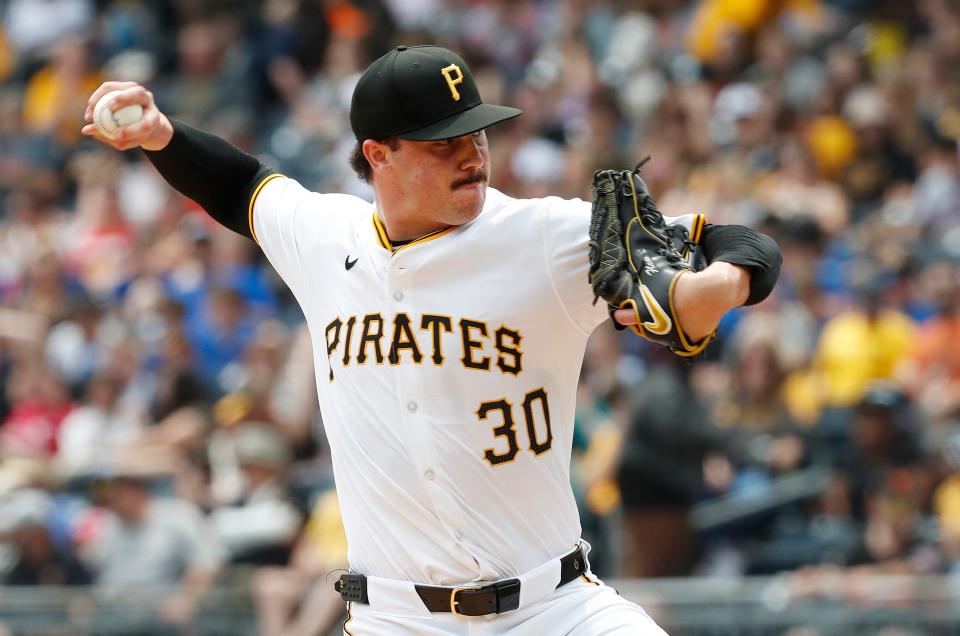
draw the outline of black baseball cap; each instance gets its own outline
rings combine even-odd
[[[519,115],[522,111],[515,108],[483,103],[473,76],[463,59],[448,49],[438,46],[422,45],[418,46],[398,46],[371,64],[362,74],[353,93],[350,115],[352,129],[357,139],[381,139],[392,136],[419,141],[445,139],[470,134]]]

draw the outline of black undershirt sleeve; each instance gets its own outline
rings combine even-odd
[[[782,261],[782,255],[776,242],[770,237],[751,228],[739,225],[708,225],[704,229],[700,242],[708,263],[718,260],[746,267],[750,273],[750,291],[746,305],[751,305],[761,302],[770,294],[778,278]]]
[[[168,183],[181,193],[197,202],[214,219],[222,225],[248,238],[252,238],[248,213],[250,200],[258,184],[266,177],[276,171],[265,166],[256,158],[242,151],[225,140],[178,121],[171,120],[174,132],[172,139],[166,147],[158,151],[144,151],[147,157]]]

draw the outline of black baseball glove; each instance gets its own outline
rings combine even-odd
[[[590,262],[589,281],[595,291],[595,299],[602,298],[614,309],[632,308],[638,323],[629,326],[634,332],[650,341],[667,347],[679,356],[690,357],[701,353],[713,338],[714,333],[697,342],[691,342],[681,328],[674,303],[674,287],[681,273],[700,270],[707,265],[698,243],[706,221],[703,215],[688,215],[668,224],[657,209],[646,185],[638,174],[644,160],[632,171],[600,170],[594,174],[592,217],[590,227]]]

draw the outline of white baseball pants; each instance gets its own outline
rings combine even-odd
[[[641,607],[623,598],[612,588],[587,574],[557,589],[535,602],[506,613],[477,617],[467,617],[444,613],[428,613],[421,605],[408,611],[399,605],[378,611],[370,605],[349,602],[349,616],[344,625],[344,634],[348,636],[599,636],[666,636],[666,632],[657,625]]]

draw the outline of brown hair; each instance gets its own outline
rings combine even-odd
[[[355,145],[350,154],[349,159],[350,164],[360,180],[366,183],[370,183],[372,176],[372,168],[364,155],[362,147],[363,140],[359,140]],[[394,136],[376,141],[387,145],[390,149],[395,151],[400,148],[399,137]]]

